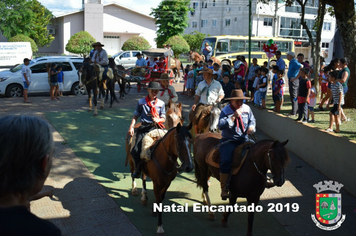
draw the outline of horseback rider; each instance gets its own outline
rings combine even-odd
[[[140,127],[135,130],[136,134],[136,140],[134,148],[130,152],[135,162],[135,173],[131,176],[134,178],[139,178],[141,171],[141,165],[140,156],[142,145],[142,140],[145,135],[150,131],[154,129],[164,129],[165,117],[165,106],[163,101],[157,98],[157,95],[161,89],[160,83],[156,82],[150,82],[147,90],[149,94],[144,98],[143,98],[138,101],[136,109],[128,131],[128,135],[132,137],[134,134],[134,126],[138,118],[140,117],[142,123]]]
[[[205,57],[205,62],[207,63],[211,57],[212,55],[212,48],[207,41],[205,44],[205,46],[203,50],[203,54]]]
[[[220,173],[221,195],[222,199],[225,200],[229,197],[229,180],[231,176],[231,167],[234,151],[236,147],[248,141],[253,142],[253,141],[249,139],[248,135],[254,134],[256,127],[256,121],[252,111],[249,106],[243,103],[243,99],[250,99],[249,97],[245,97],[241,89],[236,89],[231,92],[231,97],[224,100],[231,100],[230,104],[223,108],[221,112],[219,120],[218,127],[222,132],[221,145],[219,149],[220,155]]]
[[[170,44],[167,44],[166,46],[169,51],[170,49],[170,55],[168,55],[172,58],[174,58],[174,53],[172,49]]]
[[[137,73],[144,76],[146,74],[146,70],[148,66],[147,65],[147,60],[144,59],[142,54],[139,51],[136,55],[137,59],[135,66],[135,67],[136,68],[132,69],[132,73],[135,74]]]
[[[205,110],[210,109],[210,105],[215,103],[219,103],[224,97],[224,92],[220,82],[217,81],[212,78],[213,73],[213,69],[206,68],[198,73],[203,75],[204,80],[199,83],[195,93],[195,97],[194,104],[191,109],[189,116],[190,121],[196,125],[198,120],[200,116]]]
[[[161,82],[161,86],[163,91],[158,93],[157,97],[163,101],[164,101],[166,107],[168,106],[169,102],[169,101],[174,102],[174,103],[178,101],[178,96],[173,86],[169,85],[169,81],[170,79],[168,74],[167,73],[163,73],[160,78],[159,81]]]
[[[95,42],[97,43],[92,44],[95,50],[92,58],[92,62],[96,65],[99,65],[104,68],[104,71],[102,75],[102,81],[104,89],[106,89],[106,84],[108,67],[109,59],[108,61],[108,56],[106,50],[101,47],[104,47],[104,45],[99,42]]]

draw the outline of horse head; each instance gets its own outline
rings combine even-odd
[[[284,171],[285,167],[288,163],[290,161],[287,149],[285,147],[289,140],[283,141],[285,142],[279,142],[278,140],[273,142],[269,149],[268,154],[267,153],[269,163],[268,164],[270,168],[273,178],[273,183],[279,187],[283,185],[285,181]]]
[[[179,158],[182,164],[181,165],[178,170],[178,172],[183,172],[181,171],[189,172],[194,169],[191,153],[192,136],[190,132],[190,130],[192,127],[192,123],[191,123],[187,126],[183,126],[179,123],[178,123],[175,133],[177,152]]]
[[[178,124],[179,122],[182,126],[183,125],[184,119],[182,115],[182,103],[176,104],[170,101],[168,107],[168,109],[166,113],[166,123],[167,129],[169,129],[173,127],[176,127]]]
[[[115,69],[116,68],[116,64],[115,63],[114,58],[109,58],[108,61],[109,59],[109,64],[108,64],[110,68]]]
[[[91,78],[95,77],[94,67],[90,64],[90,58],[88,57],[84,59],[82,66],[79,71],[80,77],[80,83],[81,85],[86,84],[86,82],[90,81]]]
[[[218,128],[217,128],[221,111],[221,109],[218,104],[214,104],[212,108],[210,113],[209,124],[209,131],[214,133],[215,131],[216,133]]]

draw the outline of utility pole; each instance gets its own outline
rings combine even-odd
[[[275,12],[274,16],[273,29],[273,37],[276,37],[277,33],[276,35],[277,27],[277,17],[278,5],[278,1],[280,0],[275,0]]]
[[[249,0],[249,44],[248,48],[249,52],[249,64],[248,66],[252,65],[251,64],[251,44],[252,28],[252,4],[251,0]]]

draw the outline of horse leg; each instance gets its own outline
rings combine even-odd
[[[93,97],[94,101],[94,116],[97,116],[98,115],[97,108],[97,103],[98,93],[96,89],[94,91],[94,99]]]
[[[101,102],[100,109],[104,109],[104,102],[105,90],[102,90],[100,91],[102,95],[101,100]]]
[[[147,176],[143,174],[142,177],[142,187],[141,198],[141,202],[143,206],[147,206],[147,201],[148,199],[146,185],[146,180]]]
[[[154,192],[157,204],[161,204],[164,198],[165,198],[165,194],[170,184],[167,184],[169,185],[165,187],[160,189],[159,190],[157,186],[154,186]],[[158,212],[158,224],[156,234],[159,236],[165,235],[164,234],[164,232],[162,220],[162,212]]]
[[[88,94],[89,108],[88,112],[91,112],[92,110],[92,99],[90,91],[87,91]]]
[[[132,186],[131,195],[136,196],[138,195],[136,182],[134,177],[133,179],[132,177]]]
[[[210,207],[209,208],[210,210],[211,203],[210,198],[208,193],[208,189],[207,191],[203,192],[203,202]],[[209,219],[213,221],[215,220],[215,214],[214,212],[210,212],[209,210]]]
[[[229,212],[225,212],[223,215],[223,217],[221,221],[223,227],[228,227],[228,219],[229,215],[233,212],[227,211]],[[237,196],[236,195],[232,195],[231,197],[230,195],[229,201],[229,205],[233,205],[232,206],[236,204],[237,198]]]
[[[247,236],[252,236],[252,232],[254,217],[254,211],[250,211],[252,212],[248,212],[248,221],[247,232]],[[259,198],[258,196],[257,199],[253,198],[247,198],[248,205],[254,204],[256,206],[258,204]]]

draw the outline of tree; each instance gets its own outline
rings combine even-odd
[[[68,42],[65,49],[68,51],[72,53],[79,54],[83,57],[87,57],[89,54],[92,47],[91,45],[95,42],[96,42],[95,38],[87,32],[85,31],[80,31],[72,36]]]
[[[140,36],[133,36],[126,41],[125,42],[122,47],[122,50],[126,51],[133,50],[138,50],[140,51],[145,50],[151,48],[151,46],[147,40],[144,37]]]
[[[333,7],[336,19],[337,27],[341,36],[343,43],[344,54],[349,60],[348,66],[350,70],[351,75],[348,84],[348,91],[345,97],[345,107],[352,108],[356,108],[356,59],[354,55],[356,55],[356,25],[355,4],[354,0],[345,0],[341,1],[329,0],[321,0],[325,3]]]
[[[187,42],[190,47],[190,50],[198,52],[200,52],[202,43],[204,38],[206,37],[206,35],[197,31],[195,31],[189,34],[184,34],[183,37]]]
[[[190,48],[188,44],[184,38],[180,35],[176,35],[176,36],[171,37],[164,43],[172,45],[172,49],[176,58],[180,58],[179,57],[180,54],[189,52]]]
[[[167,41],[170,37],[184,33],[184,29],[188,26],[188,18],[187,14],[189,10],[194,10],[189,8],[190,0],[166,0],[161,2],[157,8],[153,8],[150,14],[154,17],[157,28],[158,26],[156,42],[158,47],[162,47],[165,41]]]
[[[27,36],[22,34],[18,35],[17,35],[8,39],[9,42],[30,42],[31,46],[32,52],[35,53],[38,51],[38,48],[34,40]]]
[[[36,0],[2,0],[0,3],[0,32],[8,39],[19,34],[22,34],[28,36],[34,40],[39,46],[43,46],[49,43],[55,38],[48,34],[47,25],[53,17],[50,11],[48,10]]]
[[[52,41],[55,40],[53,36],[49,34],[47,27],[47,25],[51,24],[51,20],[53,17],[52,13],[46,8],[37,0],[31,0],[30,3],[30,8],[33,13],[34,13],[34,17],[32,19],[34,25],[31,33],[29,33],[29,37],[33,38],[36,43],[39,47],[43,47],[47,45],[49,46]]]

